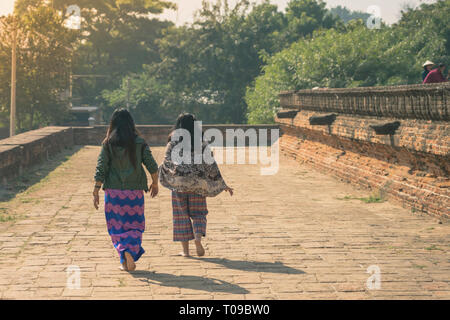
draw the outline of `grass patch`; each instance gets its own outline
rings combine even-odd
[[[28,203],[32,203],[36,201],[36,199],[30,198],[20,198],[19,200],[20,202],[25,204]]]
[[[373,194],[368,197],[362,198],[358,198],[358,200],[360,200],[366,203],[381,203],[385,201],[381,195],[379,194]]]
[[[124,278],[120,278],[119,281],[119,287],[125,287],[126,286],[125,279]]]
[[[418,269],[422,269],[421,270],[427,267],[423,265],[421,265],[413,264],[413,267]]]
[[[339,200],[345,200],[343,201],[352,200],[359,200],[365,203],[383,203],[385,200],[383,196],[382,197],[380,192],[376,193],[375,193],[367,197],[359,197],[349,196],[349,195],[339,198],[339,197],[335,199]]]
[[[355,197],[351,196],[345,196],[341,198],[337,197],[339,198],[335,198],[338,200],[351,200],[356,199]]]
[[[8,213],[6,208],[0,208],[0,222],[10,222],[15,221],[17,217],[9,214]]]
[[[37,183],[33,185],[27,189],[21,194],[26,195],[28,195],[39,190],[49,182],[51,173],[47,176],[46,176],[43,178]]]
[[[425,249],[429,251],[436,250],[444,251],[444,250],[440,248],[433,244],[433,245],[430,246],[425,248]]]

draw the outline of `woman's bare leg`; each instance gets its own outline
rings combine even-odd
[[[133,258],[129,252],[126,252],[124,253],[125,257],[125,263],[127,268],[126,271],[134,271],[136,269],[136,265]]]
[[[190,256],[189,253],[189,241],[182,241],[181,244],[182,244],[183,252],[180,254],[185,257],[189,257]]]
[[[195,243],[197,251],[197,255],[200,256],[204,256],[205,254],[205,249],[203,247],[201,242],[202,238],[202,234],[195,234]]]

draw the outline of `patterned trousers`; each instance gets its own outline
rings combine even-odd
[[[173,191],[172,194],[173,220],[173,241],[187,241],[195,239],[195,234],[199,234],[206,237],[206,229],[207,219],[206,217],[208,213],[206,201],[205,197],[193,193],[177,192]]]

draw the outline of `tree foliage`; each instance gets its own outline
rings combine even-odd
[[[241,123],[246,121],[247,106],[244,99],[247,88],[261,71],[264,64],[264,57],[268,57],[288,46],[295,39],[310,34],[313,30],[332,26],[337,21],[328,14],[324,3],[311,0],[292,0],[286,13],[279,12],[277,6],[265,1],[260,4],[251,4],[248,0],[241,1],[231,7],[228,1],[218,1],[212,3],[204,2],[192,25],[168,28],[158,42],[162,62],[148,67],[145,72],[150,72],[155,81],[170,88],[172,93],[171,98],[178,97],[172,110],[182,110],[199,113],[205,122]],[[105,92],[104,97],[109,100],[110,92]]]
[[[60,93],[67,91],[70,72],[75,75],[74,88],[75,105],[84,104],[102,106],[106,121],[114,108],[129,105],[139,124],[171,123],[180,111],[194,112],[206,123],[256,123],[271,122],[278,106],[279,91],[318,87],[351,87],[419,83],[422,61],[429,60],[449,63],[450,33],[449,20],[449,2],[441,0],[434,4],[425,4],[416,9],[405,8],[400,21],[392,26],[382,25],[380,29],[368,29],[365,23],[369,14],[354,12],[342,7],[327,9],[323,0],[290,0],[284,12],[268,0],[258,3],[242,0],[231,6],[227,0],[205,0],[192,23],[179,26],[158,17],[164,10],[176,8],[174,0],[17,0],[15,10],[20,19],[18,87],[19,126],[23,130],[50,123],[60,123],[69,105],[60,99]],[[10,84],[11,34],[11,17],[1,17],[4,26],[0,31],[0,79],[6,84]],[[67,10],[72,5],[80,6],[82,19],[81,30],[69,31],[64,26]],[[6,123],[9,112],[9,86],[0,87],[0,125]]]
[[[16,19],[14,24],[12,16],[0,17],[0,78],[2,83],[8,84],[0,88],[0,120],[6,124],[10,109],[11,61],[12,41],[13,29],[17,28],[17,126],[20,131],[27,130],[43,125],[56,122],[64,117],[68,105],[62,101],[62,96],[67,88],[70,70],[70,63],[73,50],[73,45],[76,34],[63,26],[63,19],[48,7],[41,6],[25,12]]]
[[[248,122],[253,123],[273,122],[274,115],[279,106],[278,93],[283,90],[295,90],[318,87],[352,87],[421,83],[421,66],[425,60],[441,61],[448,64],[450,55],[449,46],[449,28],[448,19],[450,11],[450,3],[446,1],[439,1],[434,4],[424,4],[419,8],[406,10],[398,23],[390,27],[384,25],[379,29],[368,29],[362,20],[353,20],[343,29],[316,30],[311,38],[304,38],[294,43],[288,48],[276,54],[270,58],[262,73],[247,90],[246,99],[248,106]]]

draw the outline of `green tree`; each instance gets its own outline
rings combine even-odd
[[[288,4],[285,16],[286,20],[285,41],[289,44],[304,37],[312,34],[316,30],[322,28],[328,29],[334,27],[339,20],[326,9],[326,3],[321,0],[291,0]]]
[[[110,91],[106,89],[103,93],[103,97],[109,102],[110,109],[108,114],[112,112],[114,108],[123,107],[128,104],[137,124],[167,124],[172,122],[174,118],[182,111],[180,108],[173,108],[180,99],[171,89],[168,85],[163,84],[156,79],[152,74],[152,70],[148,70],[148,72],[144,72],[134,77],[124,78],[122,84],[118,89]],[[146,66],[146,70],[152,67]]]
[[[263,72],[247,90],[246,99],[249,111],[247,116],[250,123],[272,122],[275,113],[279,107],[278,93],[283,90],[296,90],[317,87],[350,87],[407,84],[421,82],[420,75],[421,65],[427,58],[449,62],[449,53],[448,49],[449,37],[448,17],[450,12],[450,3],[446,1],[440,1],[431,5],[424,4],[419,9],[409,9],[404,12],[400,21],[391,27],[384,25],[379,29],[368,29],[362,20],[353,20],[344,28],[316,31],[311,38],[302,39],[268,59],[268,64],[264,67]]]
[[[40,126],[58,122],[66,115],[67,103],[63,98],[69,83],[70,64],[73,50],[73,45],[77,36],[76,33],[64,27],[62,18],[51,9],[44,6],[31,8],[16,18],[16,25],[13,24],[13,17],[9,16],[0,18],[0,80],[7,85],[0,88],[0,114],[2,123],[6,123],[10,108],[11,58],[12,35],[14,26],[18,28],[17,47],[17,124],[19,131],[29,130]]]
[[[241,1],[235,6],[231,8],[226,1],[218,1],[213,4],[205,2],[193,25],[180,27],[173,26],[165,30],[162,38],[158,41],[161,58],[161,63],[149,65],[144,72],[151,73],[151,77],[164,87],[168,86],[172,92],[171,96],[174,110],[182,110],[194,112],[206,122],[228,122],[241,123],[245,121],[246,104],[243,99],[246,86],[260,73],[263,62],[259,55],[270,55],[277,51],[280,46],[279,35],[283,27],[283,14],[277,11],[277,7],[266,1],[261,4],[253,6],[247,1]],[[105,92],[104,97],[108,97],[109,105],[113,102],[110,98],[109,92]],[[167,111],[173,118],[174,112]]]
[[[102,90],[115,88],[120,85],[124,74],[142,71],[142,65],[151,64],[159,61],[160,57],[155,41],[162,36],[162,30],[173,24],[166,21],[160,21],[155,17],[167,9],[177,8],[172,2],[164,0],[54,0],[50,1],[38,0],[16,0],[16,9],[19,14],[31,7],[51,6],[65,16],[70,5],[77,5],[81,10],[82,24],[73,67],[73,73],[80,75],[100,75],[104,78],[82,78],[74,83],[74,96],[82,98],[76,104],[98,104],[102,102],[100,98]]]
[[[442,62],[450,65],[450,25],[449,21],[450,11],[450,1],[441,0],[433,4],[422,4],[419,8],[415,9],[410,8],[403,12],[401,20],[393,26],[393,32],[395,32],[399,42],[391,49],[407,63],[410,67],[404,71],[404,76],[409,83],[416,83],[421,81],[421,76],[422,64],[427,60],[431,60],[437,63]]]

